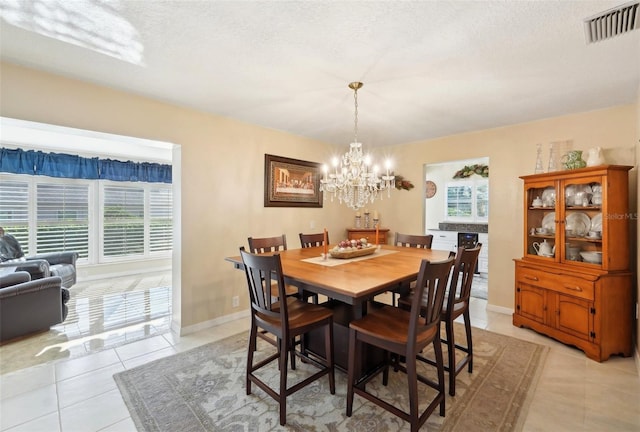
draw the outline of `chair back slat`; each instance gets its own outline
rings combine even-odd
[[[482,244],[478,243],[472,248],[459,247],[457,253],[450,285],[449,286],[449,295],[447,301],[447,310],[453,310],[453,306],[457,303],[469,301],[473,278]]]
[[[406,234],[396,233],[395,236],[395,241],[394,245],[398,246],[418,248],[431,249],[433,235],[410,235]]]
[[[282,250],[287,250],[286,235],[283,234],[279,236],[262,238],[256,238],[250,237],[248,238],[249,250],[252,253],[257,254],[255,253],[276,252]]]
[[[432,263],[427,260],[422,260],[414,293],[411,304],[410,321],[408,340],[410,344],[415,342],[418,327],[424,324],[427,328],[439,325],[450,274],[454,263],[454,258],[451,256],[445,261],[437,263]],[[420,320],[422,314],[424,321]]]
[[[273,308],[277,299],[271,295],[271,287],[273,283],[277,284],[279,296],[278,299],[286,299],[285,286],[281,263],[280,254],[268,255],[257,255],[247,252],[241,246],[240,251],[246,274],[251,304],[252,314],[259,313],[273,318],[282,319],[282,322],[286,322],[288,317],[287,304],[286,300],[278,303],[278,308]]]
[[[308,234],[299,233],[300,241],[302,248],[321,246],[324,244],[324,233],[320,233]],[[329,244],[329,237],[327,233],[327,244]]]

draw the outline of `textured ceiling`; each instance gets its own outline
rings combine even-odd
[[[640,30],[596,44],[586,45],[583,20],[625,1],[524,1],[337,2],[132,1],[39,1],[1,0],[0,56],[3,60],[72,77],[169,102],[332,143],[345,145],[353,139],[353,94],[346,84],[356,80],[365,82],[359,94],[359,139],[367,146],[392,145],[635,102],[640,80]]]

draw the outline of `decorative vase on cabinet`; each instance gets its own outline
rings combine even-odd
[[[628,199],[628,171],[633,167],[627,166],[604,165],[573,170],[523,176],[524,184],[524,257],[515,260],[515,310],[513,316],[513,325],[527,327],[583,350],[589,358],[599,361],[607,360],[612,354],[631,355],[633,318],[632,273],[630,269],[630,217]]]

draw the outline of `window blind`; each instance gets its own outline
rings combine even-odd
[[[69,251],[76,251],[82,259],[87,257],[89,246],[89,190],[88,185],[54,184],[37,184],[37,232],[36,241],[38,253]]]

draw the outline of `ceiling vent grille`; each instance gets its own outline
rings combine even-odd
[[[584,22],[587,43],[592,43],[601,41],[640,28],[640,2],[631,2],[606,11],[586,19]]]

